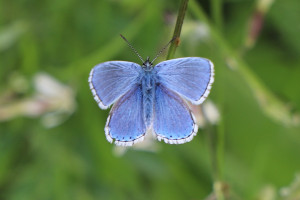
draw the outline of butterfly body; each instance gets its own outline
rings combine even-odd
[[[151,127],[152,123],[153,109],[155,94],[155,74],[153,74],[153,70],[151,69],[149,70],[144,70],[141,81],[142,94],[143,102],[143,110],[144,120],[147,128]]]
[[[142,141],[147,130],[152,130],[157,139],[172,144],[181,144],[189,141],[196,135],[198,127],[186,101],[189,101],[194,104],[201,104],[208,95],[214,80],[214,72],[213,65],[208,59],[196,57],[188,57],[164,61],[154,66],[148,59],[141,66],[135,63],[123,61],[111,61],[102,63],[94,67],[91,72],[89,78],[90,88],[98,104],[101,109],[107,109],[110,105],[114,104],[106,123],[105,130],[107,140],[118,145],[126,146],[130,146],[137,142]]]

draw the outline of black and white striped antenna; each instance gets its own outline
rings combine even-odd
[[[144,64],[145,62],[134,47],[130,44],[126,38],[121,34],[120,35],[122,38],[128,45],[133,51],[140,59]],[[175,37],[173,38],[162,48],[151,62],[152,64],[165,49],[177,38]]]
[[[151,62],[152,63],[156,60],[159,55],[160,57],[160,55],[173,41],[177,38],[175,37],[173,38],[162,48]]]
[[[130,44],[126,38],[121,34],[120,35],[122,38],[128,45],[133,51],[140,59],[143,63],[145,62],[134,47]]]

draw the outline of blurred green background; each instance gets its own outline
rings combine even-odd
[[[190,1],[183,27],[180,45],[174,57],[200,56],[210,58],[215,64],[215,81],[207,104],[202,107],[210,118],[203,124],[199,107],[194,109],[197,113],[200,128],[197,135],[191,142],[180,145],[170,145],[150,139],[134,148],[125,149],[117,148],[105,140],[104,127],[109,111],[99,109],[91,94],[87,80],[91,68],[98,63],[110,60],[125,60],[141,63],[120,37],[120,32],[128,39],[144,58],[153,56],[171,39],[179,7],[179,1],[161,0],[91,0],[85,1],[73,0],[0,0],[0,199],[24,200],[77,199],[83,200],[100,199],[213,199],[214,169],[211,164],[213,156],[217,157],[217,167],[220,171],[219,179],[223,180],[224,195],[228,199],[279,199],[300,200],[300,190],[300,138],[299,118],[300,102],[300,24],[300,0],[234,0]],[[158,61],[166,59],[164,54]]]

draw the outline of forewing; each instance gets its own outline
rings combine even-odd
[[[141,66],[135,63],[123,61],[110,61],[99,64],[92,69],[90,73],[89,79],[90,89],[91,89],[95,99],[101,109],[106,109],[123,95],[127,92],[139,81],[142,68]]]
[[[159,141],[164,140],[165,143],[174,144],[180,144],[191,141],[194,135],[196,135],[198,128],[195,122],[194,118],[187,105],[177,94],[169,90],[161,85],[157,85],[155,95],[155,103],[154,107],[155,107],[153,126],[153,130],[157,137]]]
[[[154,70],[157,75],[157,82],[161,84],[167,88],[172,90],[176,92],[194,104],[201,104],[209,94],[211,86],[214,81],[214,68],[213,63],[209,60],[204,58],[194,57],[188,57],[184,58],[181,58],[164,61],[158,64],[154,68]]]
[[[105,131],[107,140],[112,143],[114,139],[116,145],[126,146],[130,146],[139,141],[143,141],[146,130],[145,124],[143,119],[142,98],[142,94],[140,86],[136,86],[119,99],[113,106],[109,116],[106,123]]]

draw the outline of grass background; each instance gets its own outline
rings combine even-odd
[[[180,1],[114,0],[93,1],[65,0],[18,0],[10,1],[0,0],[0,199],[24,200],[29,199],[78,199],[82,200],[99,199],[206,199],[213,190],[213,168],[211,164],[210,139],[206,126],[199,130],[197,136],[189,143],[181,145],[170,145],[154,141],[155,151],[130,149],[121,155],[116,153],[115,147],[106,141],[104,131],[105,122],[109,111],[100,110],[92,97],[87,81],[90,69],[98,63],[110,60],[125,60],[141,63],[118,35],[122,32],[145,59],[147,55],[153,58],[162,46],[170,40]],[[196,2],[191,0],[187,12],[182,32],[181,42],[174,57],[200,56],[209,58],[214,62],[216,71],[215,80],[209,99],[217,105],[221,118],[217,124],[210,127],[211,133],[217,136],[217,145],[221,180],[227,183],[226,192],[227,199],[300,199],[300,181],[297,175],[300,169],[300,134],[299,121],[300,99],[300,36],[300,2],[296,0],[274,0],[264,7],[264,0],[256,1],[247,0],[201,1]],[[51,106],[44,104],[48,99],[38,100],[30,107],[22,108],[29,101],[36,99],[37,92],[35,78],[41,72],[46,73],[68,88],[54,97],[65,100]],[[251,21],[256,26],[263,22],[257,38],[251,32]],[[36,108],[42,102],[43,110],[32,115]],[[57,122],[51,126],[47,125],[47,119]],[[45,90],[51,90],[52,85],[48,85]],[[158,61],[165,60],[163,55]]]

